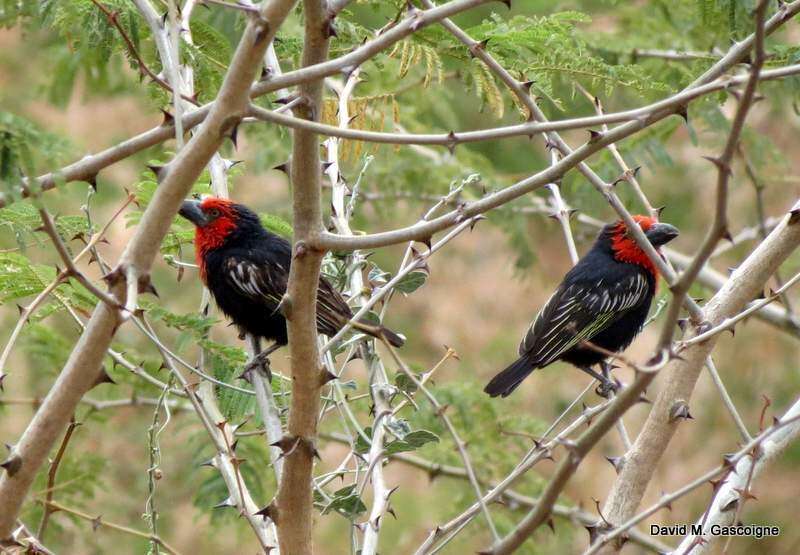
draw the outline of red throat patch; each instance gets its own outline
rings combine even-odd
[[[231,201],[214,197],[208,197],[202,201],[200,207],[211,220],[207,225],[195,227],[195,251],[197,264],[200,268],[201,279],[206,283],[206,274],[205,257],[210,251],[222,246],[226,238],[237,227],[237,216]]]
[[[642,266],[655,277],[658,278],[658,270],[648,256],[638,245],[633,237],[629,236],[626,224],[622,221],[619,221],[613,230],[611,241],[614,257],[617,261],[636,264]],[[658,222],[652,218],[636,214],[633,218],[645,232],[649,230],[651,226]]]

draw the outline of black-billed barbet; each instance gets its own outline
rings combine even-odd
[[[641,330],[646,319],[657,287],[658,271],[650,259],[634,240],[623,220],[605,226],[599,234],[593,246],[566,275],[560,285],[535,318],[519,347],[519,358],[493,378],[484,389],[491,396],[507,396],[534,370],[545,367],[558,360],[568,362],[600,380],[600,394],[608,394],[615,386],[609,380],[606,365],[602,366],[602,375],[593,370],[592,366],[603,362],[607,357],[601,352],[586,345],[585,341],[611,352],[618,352],[626,348]],[[634,216],[652,245],[657,248],[678,236],[678,231],[674,226],[643,216]]]
[[[279,307],[287,288],[292,256],[291,246],[288,241],[264,228],[257,214],[245,206],[223,198],[207,197],[202,200],[185,200],[178,213],[195,225],[195,250],[201,278],[213,296],[218,306],[236,325],[242,335],[247,334],[275,342],[272,346],[261,354],[258,363],[268,363],[266,358],[272,351],[288,343],[286,320]],[[354,315],[342,295],[323,277],[319,278],[316,315],[318,333],[333,337]],[[375,337],[384,337],[393,346],[400,346],[405,342],[401,336],[383,327],[354,321],[353,328]]]

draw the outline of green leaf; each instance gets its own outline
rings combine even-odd
[[[426,272],[420,271],[412,271],[401,279],[396,286],[395,289],[405,294],[409,294],[412,293],[420,287],[426,282],[428,275]]]
[[[418,388],[415,382],[411,379],[404,373],[397,373],[394,381],[396,386],[401,390],[407,393],[412,393],[416,392]],[[416,376],[419,378],[419,375]]]
[[[367,442],[361,434],[357,434],[356,439],[354,443],[354,451],[359,454],[363,454],[368,452],[370,448],[370,443]],[[364,433],[367,437],[372,438],[372,427],[364,427]]]
[[[0,304],[39,293],[56,277],[56,271],[52,267],[40,265],[34,265],[25,257],[16,253],[0,253]]]
[[[395,440],[389,443],[385,447],[386,453],[390,455],[396,453],[414,451],[429,443],[439,443],[439,437],[435,434],[426,430],[419,430],[408,433],[402,440]]]
[[[356,492],[357,484],[352,484],[336,491],[331,502],[322,509],[322,514],[326,514],[332,511],[335,511],[350,520],[353,520],[360,515],[367,511],[367,507]]]

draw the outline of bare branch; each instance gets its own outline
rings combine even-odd
[[[723,152],[719,157],[709,159],[717,167],[716,195],[715,208],[712,222],[702,243],[691,262],[681,275],[679,280],[671,285],[673,298],[662,329],[660,345],[666,348],[670,343],[674,333],[674,325],[679,317],[681,304],[696,277],[711,255],[720,239],[730,234],[728,228],[727,212],[729,179],[732,174],[731,163],[736,152],[745,121],[754,100],[760,72],[765,60],[764,46],[766,9],[768,4],[767,0],[760,0],[755,12],[755,25],[754,56],[745,90],[741,97]],[[694,320],[699,323],[698,314],[691,314]]]
[[[688,535],[674,552],[678,554],[689,552],[691,546],[695,547],[690,551],[695,555],[705,553],[712,547],[713,541],[716,537],[709,534],[712,525],[726,526],[735,524],[737,515],[733,508],[739,508],[750,489],[750,482],[756,477],[790,445],[800,436],[800,399],[798,399],[783,415],[776,423],[761,434],[764,439],[747,451],[747,455],[741,457],[732,469],[727,465],[730,471],[725,481],[715,493],[710,511],[702,520],[703,534],[699,536]],[[704,538],[705,542],[698,542],[697,538]]]
[[[416,30],[448,17],[488,2],[490,0],[455,0],[436,8],[421,12],[414,17],[405,19],[375,39],[366,43],[349,54],[336,59],[302,68],[255,84],[250,90],[249,97],[254,98],[288,87],[334,75],[348,68],[355,68],[382,50],[410,35]],[[88,156],[57,171],[38,177],[32,185],[25,179],[19,190],[13,195],[6,193],[0,194],[0,208],[14,201],[16,195],[24,197],[54,188],[63,183],[94,179],[101,170],[140,151],[165,141],[174,136],[174,126],[170,124],[156,127],[97,154]],[[203,122],[214,109],[214,103],[209,103],[186,114],[182,120],[183,129],[187,131]],[[792,7],[800,13],[800,0],[796,0]],[[270,24],[281,22],[283,18],[272,17]],[[267,38],[273,36],[270,31]]]
[[[538,503],[515,528],[500,542],[495,544],[488,552],[494,555],[508,554],[516,550],[539,526],[547,521],[561,492],[586,455],[631,406],[640,401],[642,394],[655,377],[656,372],[651,369],[650,371],[638,371],[633,383],[623,389],[598,418],[576,441],[565,444],[567,453],[558,466],[553,476],[543,492]]]
[[[93,528],[98,528],[103,527],[127,534],[143,538],[156,543],[169,553],[175,555],[179,555],[179,552],[159,536],[140,531],[129,527],[111,522],[104,519],[99,515],[94,517],[89,514],[74,508],[63,505],[54,501],[47,501],[41,500],[40,503],[49,508],[51,512],[60,511],[90,522]]]
[[[615,524],[625,521],[635,512],[653,475],[678,425],[677,421],[669,418],[673,405],[681,401],[688,403],[698,377],[719,336],[713,336],[706,341],[687,348],[680,354],[682,358],[672,360],[665,370],[664,385],[643,428],[630,451],[626,455],[626,462],[613,486],[605,505],[603,513],[608,521]],[[747,303],[759,293],[765,283],[778,267],[800,244],[800,223],[793,214],[789,214],[763,242],[754,250],[704,308],[705,319],[713,326],[742,310]]]
[[[316,454],[317,415],[319,411],[322,370],[317,342],[316,315],[317,290],[323,253],[311,247],[311,238],[322,230],[320,152],[318,138],[314,133],[297,129],[293,135],[293,157],[291,167],[291,179],[293,187],[293,251],[285,302],[292,307],[286,313],[291,364],[292,394],[284,452],[284,470],[277,497],[278,516],[276,520],[281,551],[285,553],[312,553],[313,498],[312,493],[314,459]],[[305,33],[302,60],[303,68],[322,64],[328,57],[329,38],[325,30],[325,9],[322,0],[304,0]],[[310,120],[320,118],[324,83],[320,80],[301,83],[298,94],[306,101],[294,110],[298,117]]]
[[[486,520],[493,537],[497,542],[500,537],[497,531],[486,503],[479,483],[466,448],[466,445],[459,435],[446,413],[447,407],[441,405],[427,387],[407,366],[399,357],[394,349],[388,342],[384,340],[385,345],[395,362],[406,376],[425,396],[432,406],[435,413],[442,421],[452,437],[467,472],[470,483],[477,497],[480,508]]]
[[[73,419],[67,428],[61,443],[53,460],[51,461],[48,473],[46,496],[42,517],[36,535],[40,540],[44,537],[50,517],[53,511],[49,504],[53,499],[56,478],[59,466],[63,458],[70,440],[75,430],[80,424]]]
[[[579,416],[563,429],[556,436],[549,440],[534,443],[534,447],[523,457],[521,461],[510,474],[490,490],[483,498],[483,503],[488,504],[493,502],[501,497],[519,477],[523,475],[539,462],[546,459],[552,459],[552,452],[558,445],[562,445],[569,441],[569,436],[582,426],[590,423],[595,416],[607,409],[612,401],[605,401],[597,405],[589,407],[584,407]],[[462,528],[481,512],[481,504],[476,502],[465,511],[444,524],[436,527],[416,551],[416,555],[425,555],[431,553],[433,547],[441,538]],[[555,422],[545,434],[545,436],[554,430],[559,422]],[[591,388],[586,387],[584,394]],[[564,411],[563,417],[569,411]]]
[[[745,467],[752,465],[752,453],[759,450],[761,445],[769,442],[780,446],[773,449],[773,457],[785,448],[800,432],[800,411],[797,402],[782,419],[769,428],[763,431],[735,453],[726,456],[723,463],[672,493],[662,495],[658,501],[647,509],[618,526],[614,527],[597,537],[596,541],[585,551],[583,555],[591,555],[598,552],[612,540],[620,537],[629,529],[665,507],[669,507],[672,502],[680,498],[717,477],[724,474],[728,476],[743,463]],[[679,547],[674,553],[687,554]],[[741,476],[742,481],[747,478],[746,474]],[[719,499],[718,493],[714,498]],[[739,495],[734,498],[738,499]]]

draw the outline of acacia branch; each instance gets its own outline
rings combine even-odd
[[[272,0],[264,3],[258,16],[250,19],[222,84],[217,100],[200,129],[162,172],[161,183],[144,213],[133,237],[123,253],[118,267],[109,278],[113,296],[124,299],[125,285],[120,277],[130,266],[140,276],[147,276],[160,245],[181,203],[220,144],[246,114],[249,91],[267,46],[293,5],[292,0]],[[119,312],[101,302],[95,309],[86,329],[73,350],[64,368],[11,454],[14,461],[14,472],[5,472],[0,480],[0,495],[4,508],[0,516],[0,538],[7,538],[11,534],[16,518],[33,478],[65,426],[83,394],[93,386],[101,370],[102,361],[121,322]]]
[[[501,498],[513,483],[541,461],[547,459],[552,459],[552,452],[558,445],[562,445],[569,441],[569,436],[582,426],[591,422],[594,417],[607,409],[612,401],[605,401],[594,406],[584,407],[580,414],[569,424],[562,429],[556,436],[549,440],[537,441],[512,472],[496,485],[481,500],[487,505]],[[461,529],[475,517],[481,510],[481,503],[475,502],[463,512],[442,525],[437,525],[416,551],[415,555],[426,555],[434,551],[436,543],[443,537]],[[545,434],[549,434],[558,424],[557,420]],[[563,417],[571,409],[572,405],[564,412]],[[589,391],[589,386],[583,392]]]
[[[84,275],[77,267],[59,234],[55,224],[51,216],[47,210],[43,208],[39,210],[43,225],[43,229],[50,238],[56,250],[66,267],[65,272],[66,277],[73,277],[91,293],[101,301],[116,309],[121,308],[119,302],[107,293],[103,291]],[[86,248],[81,254],[85,254],[90,249]],[[80,257],[75,257],[76,261]]]
[[[80,424],[73,419],[67,428],[61,443],[54,458],[50,464],[48,474],[46,496],[42,517],[36,535],[41,541],[44,537],[50,517],[53,511],[49,504],[53,499],[56,478],[59,467],[65,453],[70,440],[75,430]]]
[[[772,437],[772,443],[780,445],[779,449],[773,449],[773,457],[785,448],[800,432],[800,408],[797,403],[781,419],[752,439],[736,452],[726,456],[721,464],[680,488],[669,494],[663,494],[659,500],[648,508],[620,525],[607,530],[596,538],[595,542],[585,551],[583,555],[592,555],[598,552],[609,542],[617,538],[622,538],[624,534],[634,526],[665,507],[671,507],[672,502],[682,497],[700,487],[711,482],[715,492],[715,498],[719,498],[720,485],[724,486],[723,479],[717,482],[711,480],[722,475],[729,477],[743,462],[746,468],[752,466],[747,464],[748,459],[752,464],[753,453],[761,450],[762,444],[769,443]],[[728,505],[735,504],[742,494],[740,490],[732,501],[728,500]],[[688,555],[688,552],[680,551],[680,547],[673,552],[679,555]],[[747,472],[736,480],[748,480]],[[607,529],[609,524],[604,525]]]
[[[287,435],[281,443],[285,462],[277,499],[276,523],[282,553],[312,553],[313,502],[312,495],[314,459],[316,452],[317,419],[320,401],[320,388],[327,380],[321,364],[317,342],[316,313],[317,290],[323,253],[311,247],[311,238],[322,230],[320,155],[318,136],[312,132],[297,130],[293,135],[291,178],[293,189],[293,251],[286,296],[281,303],[285,307],[291,364],[292,396],[288,420]],[[305,24],[302,64],[303,68],[321,64],[327,59],[329,44],[324,3],[320,0],[303,0]],[[299,88],[299,95],[306,100],[296,107],[294,113],[303,119],[314,120],[321,116],[323,80],[303,82]]]
[[[705,362],[716,343],[718,336],[713,336],[704,342],[692,345],[681,352],[681,358],[672,360],[664,371],[664,388],[659,395],[643,428],[632,447],[625,456],[625,462],[606,501],[603,511],[606,519],[613,524],[617,524],[631,517],[641,501],[646,489],[678,426],[678,419],[672,418],[671,413],[676,403],[688,403],[697,380]],[[729,279],[704,308],[704,318],[712,326],[717,325],[726,318],[739,312],[762,290],[763,286],[779,266],[800,244],[800,201],[773,231],[747,258],[733,273]],[[692,336],[697,335],[698,331],[692,330]]]
[[[154,73],[144,61],[130,38],[124,28],[119,22],[119,13],[111,10],[97,0],[90,1],[101,10],[106,17],[109,23],[113,25],[119,33],[126,47],[130,56],[135,59],[141,76],[146,76],[163,89],[169,92],[173,92],[173,88],[158,75]],[[160,19],[151,8],[145,13],[141,7],[145,2],[141,0],[133,0],[140,8],[148,23],[152,26],[152,22],[158,22]],[[197,105],[197,99],[181,94],[181,98],[193,104]],[[153,29],[155,37],[158,29]],[[152,14],[154,18],[146,17]]]
[[[675,550],[675,554],[688,554],[699,555],[709,550],[716,537],[709,534],[712,525],[728,526],[735,523],[738,510],[747,498],[752,496],[749,483],[770,463],[776,459],[788,446],[800,436],[800,398],[767,431],[771,432],[762,441],[758,443],[736,462],[726,479],[716,491],[709,511],[699,522],[703,527],[703,533],[698,536],[688,535]]]
[[[351,238],[346,238],[328,233],[322,234],[318,247],[337,250],[351,250],[357,248],[372,248],[412,240],[428,238],[434,233],[452,225],[460,215],[473,216],[494,208],[562,177],[570,169],[578,167],[596,188],[605,194],[614,209],[620,213],[639,244],[668,280],[672,281],[672,272],[663,262],[632,220],[622,204],[599,177],[582,162],[592,154],[673,114],[685,112],[685,105],[670,104],[662,109],[652,111],[641,119],[628,122],[606,133],[597,133],[581,147],[573,151],[554,133],[549,136],[565,156],[560,162],[510,187],[467,205],[462,211],[449,213],[424,224],[418,224],[392,231]],[[485,49],[481,44],[475,41],[449,20],[443,19],[442,24],[463,43],[469,47],[471,53],[482,60],[518,97],[535,119],[543,122],[546,118],[527,93],[524,84],[513,78]],[[751,35],[730,49],[726,55],[682,92],[707,85],[744,57],[755,42],[755,36]],[[776,14],[764,24],[764,33],[769,34],[785,22],[796,10],[800,10],[800,0],[781,6]]]
[[[670,283],[673,299],[664,324],[660,341],[661,347],[667,347],[672,339],[675,325],[679,317],[681,305],[697,275],[713,253],[718,242],[725,236],[731,236],[728,230],[727,211],[729,181],[732,174],[731,163],[738,148],[739,141],[747,116],[754,101],[759,76],[765,60],[764,46],[767,0],[761,0],[756,8],[755,17],[755,25],[754,54],[749,76],[744,92],[739,98],[739,104],[722,154],[716,158],[708,158],[717,168],[715,208],[712,222],[704,239],[691,262],[675,283]],[[699,323],[701,314],[692,314],[692,318]]]
[[[479,483],[466,448],[466,444],[460,437],[452,422],[446,414],[447,406],[442,406],[426,386],[408,367],[400,358],[393,347],[384,338],[384,343],[396,364],[406,376],[424,395],[432,407],[437,417],[441,420],[450,434],[455,444],[467,472],[469,481],[477,497],[477,502],[491,532],[494,539],[499,541],[499,536],[484,498],[480,483]]]
[[[679,343],[677,350],[705,341],[713,336],[726,331],[732,330],[738,322],[756,313],[777,299],[800,280],[800,272],[794,276],[776,291],[767,296],[763,299],[753,302],[744,310],[733,316],[726,318],[717,325],[685,341]]]
[[[434,9],[420,12],[401,21],[375,39],[366,43],[348,54],[336,59],[301,68],[257,83],[250,88],[249,98],[257,98],[268,93],[351,70],[371,58],[376,54],[408,36],[417,30],[447,17],[457,14],[488,2],[490,0],[455,0]],[[58,170],[41,176],[30,182],[26,178],[17,190],[10,193],[0,193],[0,208],[13,202],[16,197],[37,196],[39,192],[52,189],[59,185],[73,181],[94,181],[101,170],[146,149],[169,139],[175,135],[175,124],[167,122],[94,155],[87,156]],[[205,121],[214,109],[215,101],[204,105],[186,114],[180,121],[185,132]],[[272,18],[269,23],[282,22],[283,18]],[[268,34],[271,40],[274,28]],[[800,0],[798,2],[797,11],[800,11]]]
[[[408,453],[395,453],[388,455],[389,460],[402,463],[408,466],[422,470],[426,472],[431,481],[441,476],[465,480],[469,479],[467,471],[464,467],[439,463]],[[584,526],[593,526],[596,522],[596,516],[579,508],[556,504],[553,508],[553,515]],[[500,501],[511,508],[520,507],[533,508],[540,499],[531,497],[512,489],[505,489],[500,496]],[[633,528],[630,532],[631,541],[657,553],[664,553],[672,551],[671,547],[653,538],[648,534]],[[349,440],[341,434],[321,433],[321,437],[327,440],[342,444],[349,444]],[[492,482],[487,485],[491,488],[497,487],[497,483]]]
[[[87,521],[91,522],[93,529],[104,527],[127,534],[139,537],[158,544],[168,552],[174,555],[178,555],[179,552],[158,535],[148,533],[105,520],[100,516],[93,517],[89,514],[74,508],[52,501],[38,501],[43,505],[49,508],[51,512],[60,511],[72,515]]]
[[[568,450],[542,494],[537,504],[510,533],[488,551],[493,555],[504,555],[515,551],[536,529],[547,521],[560,494],[584,458],[606,433],[624,414],[628,409],[641,400],[641,396],[656,375],[655,369],[637,369],[636,377],[632,384],[621,391],[598,418],[576,441],[564,445]]]
[[[745,75],[718,79],[709,83],[682,91],[664,99],[638,108],[598,115],[550,121],[537,119],[523,123],[478,130],[415,134],[404,132],[384,132],[345,128],[304,120],[254,105],[250,106],[250,115],[260,120],[294,129],[303,129],[327,136],[379,144],[410,145],[432,145],[450,148],[463,144],[545,134],[555,131],[583,129],[617,123],[622,123],[649,117],[653,112],[672,107],[682,110],[687,103],[712,93],[729,89],[733,86],[745,84],[749,77]],[[759,81],[775,80],[800,73],[800,63],[765,71],[760,75]]]
[[[156,340],[156,345],[166,366],[178,381],[197,415],[207,432],[215,450],[215,455],[203,465],[217,469],[222,478],[230,495],[217,507],[235,507],[248,522],[263,550],[268,553],[276,548],[276,542],[274,522],[267,519],[267,515],[259,511],[257,506],[241,476],[240,467],[243,461],[237,457],[234,448],[234,441],[235,430],[222,415],[217,403],[212,384],[206,380],[198,384],[190,384],[177,368],[173,356]],[[149,324],[145,324],[148,332],[154,334]]]
[[[331,76],[343,70],[356,67],[380,51],[403,39],[417,29],[469,9],[487,1],[468,0],[458,0],[417,14],[413,22],[404,21],[349,54],[322,64],[289,72],[258,83],[251,89],[251,97],[254,98],[316,78]],[[12,194],[0,194],[0,207],[10,204],[16,196],[24,197],[54,188],[61,183],[94,180],[102,169],[145,149],[165,141],[174,135],[174,125],[165,123],[97,154],[88,156],[59,170],[40,176],[32,184],[25,180],[19,190]],[[745,57],[752,45],[753,36],[750,36],[734,46],[730,51],[688,88],[695,88],[714,80]],[[800,0],[795,1],[781,6],[776,14],[767,21],[764,32],[768,35],[800,11]],[[185,115],[182,120],[183,129],[188,130],[201,123],[210,111],[213,104],[209,103]],[[762,73],[780,77],[783,69]]]

